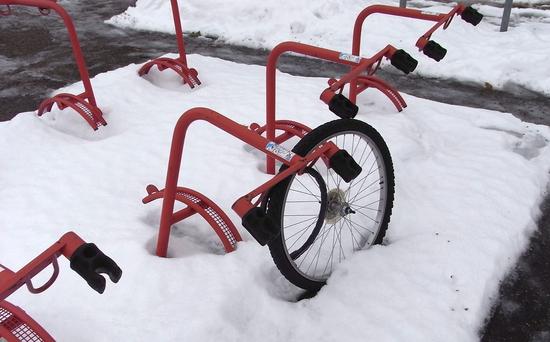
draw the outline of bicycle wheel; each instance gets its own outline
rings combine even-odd
[[[315,291],[323,286],[337,264],[355,251],[381,243],[388,227],[393,203],[394,189],[394,174],[390,153],[383,139],[375,129],[361,121],[350,119],[343,119],[329,122],[313,130],[297,143],[293,150],[297,155],[304,156],[317,147],[328,141],[335,143],[341,149],[345,149],[362,168],[362,173],[348,184],[320,158],[301,175],[294,174],[272,188],[265,204],[267,214],[280,222],[281,234],[268,244],[273,259],[282,274],[292,283],[301,288]],[[280,171],[285,170],[284,164]]]

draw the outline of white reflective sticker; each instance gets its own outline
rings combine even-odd
[[[358,63],[361,61],[361,58],[362,57],[354,55],[340,52],[339,59],[351,62]]]
[[[277,144],[274,142],[268,142],[266,146],[266,150],[288,161],[289,161],[294,157],[294,153]]]

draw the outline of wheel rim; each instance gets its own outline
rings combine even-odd
[[[297,271],[304,277],[313,281],[322,282],[326,280],[336,266],[355,251],[369,247],[375,242],[382,225],[387,199],[386,170],[381,152],[373,141],[368,136],[357,131],[346,131],[333,134],[314,147],[312,150],[326,141],[332,141],[340,148],[346,150],[362,168],[362,173],[348,184],[331,169],[327,168],[326,163],[320,158],[311,168],[323,177],[321,182],[310,174],[294,175],[289,182],[284,199],[281,218],[281,235],[287,257]]]

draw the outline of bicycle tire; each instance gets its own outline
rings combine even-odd
[[[392,210],[394,195],[394,177],[393,166],[389,149],[380,134],[369,125],[361,121],[352,119],[341,119],[326,123],[313,130],[301,139],[292,150],[298,155],[304,156],[329,139],[341,148],[345,148],[363,168],[361,174],[349,183],[345,183],[332,169],[326,168],[327,178],[324,182],[315,179],[316,177],[297,178],[307,176],[306,173],[290,176],[272,188],[265,203],[266,212],[281,223],[281,234],[268,244],[271,255],[280,272],[293,284],[306,290],[317,291],[325,284],[333,269],[335,241],[340,240],[338,263],[342,261],[342,231],[345,227],[350,231],[352,252],[382,242],[387,230]],[[286,239],[285,229],[298,224],[293,223],[285,227],[285,219],[292,223],[291,217],[313,216],[301,214],[284,214],[292,211],[291,207],[299,207],[311,206],[320,201],[322,192],[327,203],[319,203],[322,214],[318,214],[317,221],[309,224],[318,227],[320,220],[324,221],[323,227],[332,224],[320,234],[322,241],[319,240],[319,229],[312,229],[308,236],[308,225],[294,242],[301,241],[302,250],[297,257],[290,244]],[[356,200],[359,195],[361,199],[368,198],[371,194],[364,195],[362,191],[377,183],[380,185],[377,213],[374,221],[376,225],[369,238],[361,241],[355,239],[354,230],[360,232],[361,228],[371,231],[351,221],[353,214],[366,215],[358,209],[373,209],[368,206],[362,207],[351,202]],[[305,259],[318,243],[319,245],[318,255],[331,230],[333,241],[329,272],[325,272],[329,262],[320,276],[315,276],[319,260],[317,259],[312,276],[300,266],[305,260],[298,261],[304,254],[304,248],[308,249]],[[307,191],[293,190],[297,195],[289,195],[294,184],[302,186],[308,180],[315,180],[319,195],[315,195],[314,190],[308,188]],[[306,201],[289,201],[300,193],[315,197]],[[363,189],[364,185],[372,174],[378,170],[379,178]],[[320,158],[314,166],[319,174],[323,174],[323,162]],[[364,167],[372,152],[374,164],[378,166],[373,172],[373,166]],[[365,146],[360,157],[354,156],[360,148],[362,140]],[[350,134],[352,137],[351,148],[346,143],[346,138]],[[361,183],[357,192],[353,193],[351,189]],[[371,152],[364,158],[367,146],[371,148]],[[286,169],[284,164],[279,171]],[[337,139],[343,136],[339,144]],[[342,191],[347,185],[347,191]],[[321,189],[324,185],[328,189]],[[294,237],[300,233],[293,233]]]

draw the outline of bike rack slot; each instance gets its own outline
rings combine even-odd
[[[115,284],[122,277],[122,271],[113,260],[102,253],[95,247],[98,252],[95,256],[101,259],[92,259],[84,257],[85,261],[91,260],[100,262],[90,268],[84,267],[75,270],[74,263],[83,259],[78,252],[82,247],[95,246],[84,242],[75,232],[67,232],[59,240],[18,271],[14,272],[0,264],[0,337],[9,342],[54,342],[53,338],[35,321],[20,308],[9,303],[6,298],[26,284],[29,291],[34,294],[40,293],[48,289],[55,281],[59,274],[59,267],[57,259],[62,255],[71,261],[71,267],[95,290],[101,293],[102,289],[90,283],[90,274],[101,277],[100,273],[107,273]],[[37,289],[32,283],[32,279],[50,265],[54,268],[50,279]],[[86,269],[87,273],[83,273],[81,269]],[[103,289],[105,281],[103,277]]]
[[[358,89],[359,93],[369,88],[374,88],[380,91],[386,95],[392,102],[398,111],[401,112],[407,105],[405,101],[401,95],[397,90],[381,79],[377,77],[371,76],[361,76],[357,78]]]
[[[435,22],[434,26],[431,28],[416,41],[416,46],[428,56],[438,61],[446,54],[441,49],[437,49],[436,54],[432,57],[433,49],[433,45],[429,46],[427,53],[423,50],[429,42],[432,34],[441,27],[447,29],[455,15],[461,15],[464,20],[464,11],[466,17],[470,18],[469,14],[472,13],[471,7],[467,7],[460,3],[455,6],[447,13],[432,13],[421,10],[384,5],[372,5],[367,7],[357,15],[353,30],[352,55],[360,55],[361,45],[361,39],[364,22],[369,15],[376,14],[381,14]],[[349,99],[355,103],[358,95],[367,88],[359,84],[358,79],[355,79],[350,82],[350,90]],[[478,12],[476,20],[481,16]]]
[[[43,342],[56,342],[51,335],[50,335],[34,320],[20,308],[6,301],[0,301],[0,336],[7,340],[7,342],[34,342],[38,341]]]
[[[416,46],[427,55],[436,60],[442,59],[447,51],[429,38],[440,27],[447,28],[455,15],[461,15],[466,12],[464,16],[468,19],[475,16],[477,20],[481,15],[471,14],[474,12],[463,4],[459,4],[447,13],[432,13],[414,9],[410,9],[384,5],[375,5],[369,6],[359,13],[354,24],[352,47],[352,54],[344,53],[304,44],[293,42],[283,42],[274,47],[269,56],[266,68],[266,125],[265,129],[257,131],[261,134],[265,132],[267,138],[271,141],[276,141],[275,130],[281,128],[276,125],[276,68],[279,57],[284,53],[290,52],[350,66],[350,71],[338,80],[330,79],[328,88],[321,93],[321,100],[329,105],[337,92],[341,94],[345,86],[349,83],[349,94],[348,98],[351,103],[356,104],[357,95],[369,88],[377,89],[389,98],[399,112],[408,106],[406,102],[396,89],[380,79],[373,76],[377,70],[383,58],[389,59],[393,65],[406,74],[414,71],[418,62],[403,50],[399,50],[389,45],[370,58],[364,58],[360,56],[361,35],[364,21],[370,15],[376,13],[436,22],[433,27],[418,39]],[[355,109],[348,105],[346,101],[340,101],[342,105],[331,106],[345,117],[353,116]],[[275,174],[275,161],[267,155],[266,170],[268,174]],[[282,138],[287,141],[293,133],[289,130]]]
[[[360,77],[373,77],[371,76],[362,76],[363,73],[375,70],[382,59],[386,58],[390,59],[398,50],[392,46],[388,45],[373,56],[369,58],[363,58],[359,56],[355,56],[336,51],[305,44],[291,41],[278,44],[271,52],[268,58],[266,69],[266,125],[264,130],[259,131],[261,135],[264,131],[268,140],[279,143],[275,134],[275,129],[281,129],[288,133],[285,137],[283,141],[289,139],[293,133],[293,131],[283,126],[277,126],[276,113],[276,67],[280,56],[285,53],[291,52],[308,56],[318,59],[328,61],[349,66],[353,68],[339,80],[329,80],[329,88],[325,90],[320,98],[327,103],[332,99],[333,93],[329,96],[324,96],[327,92],[332,93],[341,92],[345,85]],[[267,156],[266,167],[267,174],[275,174],[275,162],[271,157]],[[391,87],[382,92],[387,95],[394,104],[396,96],[392,95],[396,90]],[[384,82],[376,82],[376,89],[384,89],[386,85]],[[401,110],[403,106],[398,104],[396,107]],[[397,97],[404,102],[400,96]]]
[[[175,200],[187,205],[187,207],[173,214],[171,221],[173,225],[197,213],[201,215],[210,225],[214,230],[220,239],[226,252],[231,252],[235,250],[238,241],[242,241],[241,236],[226,214],[213,202],[205,196],[197,192],[187,188],[177,187]],[[155,185],[149,185],[146,189],[148,195],[141,201],[145,204],[164,197],[164,190],[159,190]],[[163,249],[168,247],[163,245]]]
[[[171,0],[171,5],[172,13],[176,35],[176,40],[178,48],[178,58],[172,59],[173,58],[162,57],[154,59],[144,64],[140,69],[138,73],[141,76],[148,74],[151,68],[156,65],[160,72],[169,69],[175,71],[182,79],[183,83],[188,85],[192,89],[202,84],[198,77],[198,72],[196,69],[188,67],[185,47],[178,2],[177,0]]]
[[[241,197],[232,205],[232,209],[243,219],[250,210],[257,206],[261,201],[252,202],[256,198],[261,198],[274,186],[293,174],[301,171],[311,162],[319,158],[325,158],[329,159],[341,150],[334,143],[327,142],[304,157],[299,156],[260,135],[258,131],[266,129],[253,123],[250,128],[240,124],[208,108],[192,108],[184,113],[178,121],[174,130],[170,152],[165,189],[159,190],[155,185],[149,185],[145,188],[148,194],[141,202],[146,203],[162,198],[163,200],[156,251],[157,256],[166,257],[170,234],[171,225],[198,213],[211,225],[224,245],[227,252],[233,251],[237,242],[242,240],[239,233],[229,219],[221,209],[205,196],[193,190],[177,186],[180,170],[186,133],[190,125],[196,121],[205,121],[238,139],[286,165],[286,169],[247,194]],[[174,213],[174,207],[176,200],[188,206]],[[294,123],[290,121],[280,122],[280,127],[288,130]],[[304,132],[307,127],[295,122],[296,132]]]
[[[102,111],[98,108],[86,65],[81,49],[79,41],[72,19],[62,6],[58,5],[56,0],[0,0],[0,5],[7,5],[7,10],[0,12],[0,15],[8,15],[12,14],[10,5],[17,5],[37,8],[42,15],[48,15],[53,9],[61,17],[67,29],[73,52],[74,57],[84,88],[84,92],[78,95],[66,94],[58,94],[49,99],[44,100],[39,106],[38,111],[38,116],[50,111],[55,103],[60,110],[70,107],[83,117],[90,126],[95,130],[102,126],[108,125],[103,116]]]
[[[311,128],[298,122],[289,120],[275,120],[275,129],[283,131],[280,135],[274,137],[273,141],[278,144],[280,144],[286,141],[295,136],[300,138],[304,137],[307,133],[311,131]],[[260,126],[258,123],[254,123],[250,125],[250,129],[257,133],[257,134],[262,135],[267,129],[267,125]]]

